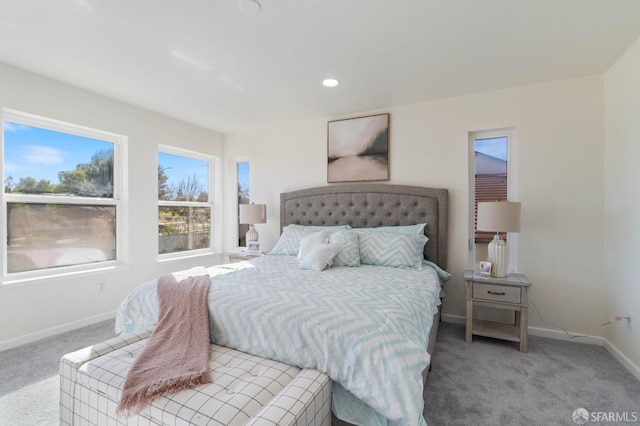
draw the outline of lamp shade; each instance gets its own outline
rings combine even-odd
[[[240,222],[242,224],[249,224],[266,223],[266,204],[240,204],[239,208]]]
[[[478,231],[501,232],[520,232],[520,224],[521,202],[478,202],[477,213],[477,223],[476,228]]]

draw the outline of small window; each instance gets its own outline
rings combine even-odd
[[[50,270],[62,271],[66,268],[84,269],[118,260],[119,192],[119,154],[124,137],[22,113],[3,111],[3,206],[6,213],[4,232],[5,276],[17,279],[48,274]]]
[[[212,206],[210,190],[212,186],[211,178],[213,174],[213,159],[201,154],[191,153],[166,147],[159,152],[158,159],[158,199],[159,255],[201,250],[210,252],[212,248]]]
[[[511,197],[513,174],[513,168],[509,161],[511,153],[511,130],[493,131],[475,132],[470,135],[470,140],[472,160],[472,204],[473,208],[471,229],[472,239],[470,243],[472,255],[471,264],[475,264],[479,261],[487,259],[487,247],[493,238],[494,234],[490,232],[477,231],[476,227],[477,217],[477,203],[488,201],[508,201]],[[515,253],[515,247],[511,252]],[[506,239],[506,235],[501,236]]]
[[[239,224],[239,209],[241,204],[250,204],[249,181],[250,163],[247,161],[237,163],[237,171],[238,191],[237,198],[238,236],[238,247],[246,247],[246,234],[249,228],[249,224]]]

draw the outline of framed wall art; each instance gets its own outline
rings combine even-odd
[[[328,149],[327,168],[327,179],[328,183],[339,182],[372,181],[389,180],[389,113],[377,115],[332,121],[328,122],[328,130],[327,145]]]

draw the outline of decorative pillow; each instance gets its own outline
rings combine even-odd
[[[317,244],[300,264],[301,268],[304,269],[314,270],[319,272],[332,265],[332,261],[336,255],[342,248],[339,244]]]
[[[300,240],[300,246],[297,257],[299,261],[303,261],[312,250],[316,246],[320,244],[325,244],[329,241],[330,231],[325,230],[318,232],[314,233],[305,237]]]
[[[301,239],[315,232],[315,231],[308,229],[292,228],[285,226],[281,235],[274,248],[268,253],[271,255],[289,255],[296,256],[298,253]]]
[[[359,233],[374,232],[383,232],[399,234],[412,235],[424,235],[424,229],[427,224],[425,222],[420,224],[411,225],[395,226],[388,226],[369,228],[352,228],[352,230]]]
[[[333,261],[333,266],[343,266],[356,267],[360,266],[360,252],[358,234],[350,231],[351,230],[340,230],[330,235],[329,239],[329,243],[342,245],[342,249],[335,257]]]
[[[359,240],[361,264],[393,267],[422,269],[423,251],[428,238],[423,235],[413,235],[397,234],[385,232],[368,232],[359,234]]]

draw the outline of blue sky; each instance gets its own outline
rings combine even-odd
[[[159,165],[165,167],[165,172],[168,177],[168,186],[176,186],[180,181],[190,178],[196,177],[204,190],[208,192],[208,163],[207,161],[171,154],[160,152],[158,156]]]
[[[475,150],[484,154],[497,158],[501,159],[506,161],[507,151],[506,143],[508,138],[505,137],[501,137],[497,138],[477,139],[475,141]]]
[[[43,179],[48,180],[53,184],[59,184],[58,172],[75,170],[77,164],[89,163],[93,154],[102,150],[113,149],[112,143],[75,135],[4,121],[4,148],[5,165],[3,183],[8,176],[12,176],[15,184],[22,178],[32,177],[39,181]],[[206,190],[208,186],[208,171],[207,162],[180,156],[159,153],[159,161],[167,168],[166,172],[169,177],[169,185],[175,184],[188,177],[196,176]]]
[[[247,162],[237,162],[238,176],[238,182],[243,189],[247,189],[249,192],[249,180],[250,164],[247,160]]]
[[[113,149],[112,143],[97,140],[4,121],[4,162],[5,166],[3,181],[10,175],[16,184],[20,178],[32,177],[39,181],[43,179],[48,180],[53,184],[59,183],[58,172],[75,170],[77,164],[84,163],[89,163],[93,154],[99,150]]]

